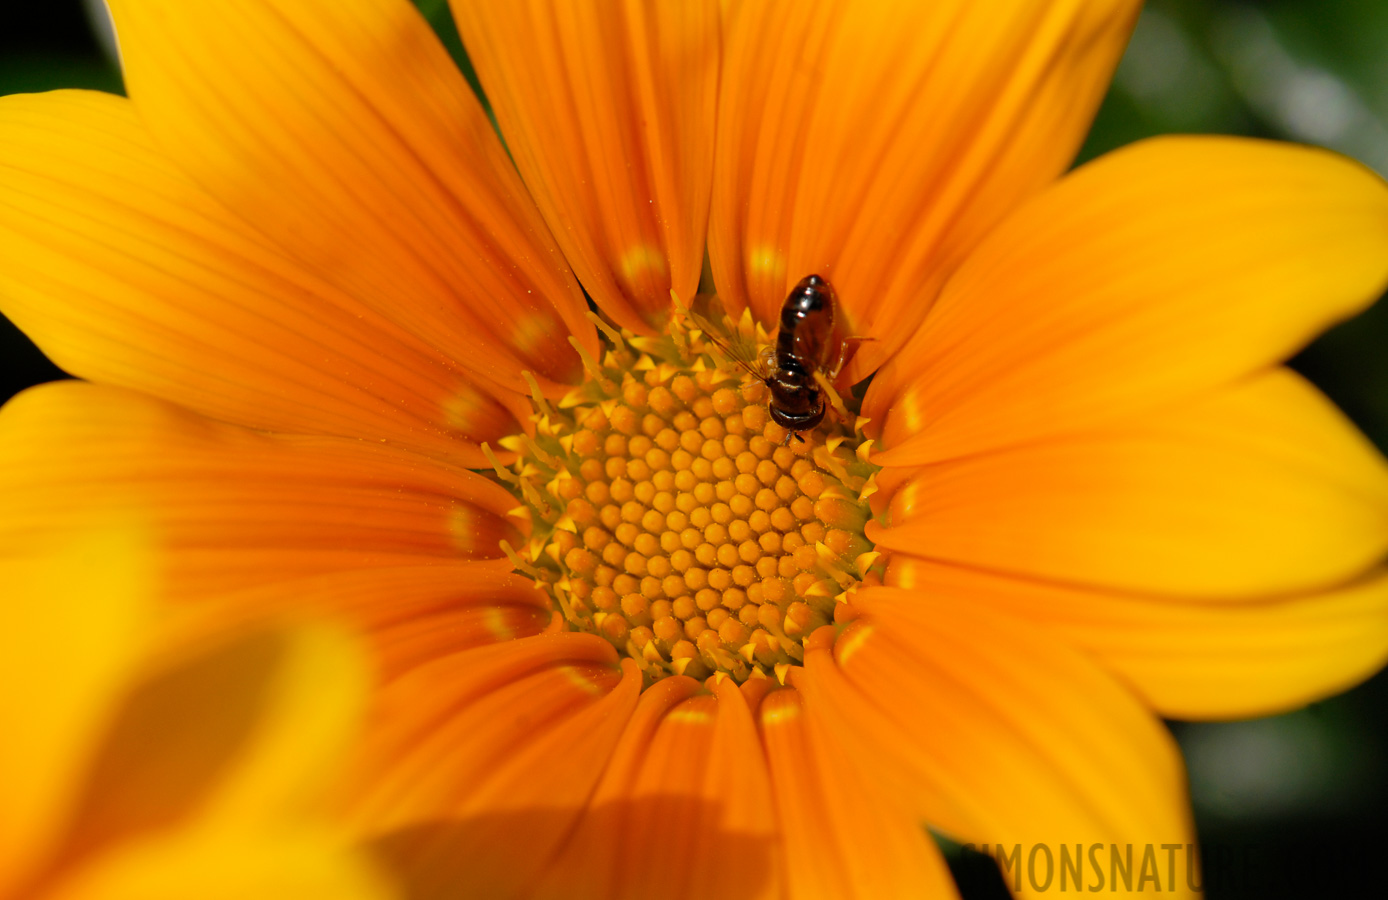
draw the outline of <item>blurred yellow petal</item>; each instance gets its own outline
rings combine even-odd
[[[219,644],[168,666],[136,687],[119,711],[87,774],[59,860],[64,871],[82,868],[101,855],[123,855],[127,848],[165,832],[218,831],[233,847],[246,836],[272,830],[289,821],[308,821],[355,728],[365,688],[361,661],[352,642],[331,631],[302,629],[296,632],[261,632]]]
[[[687,303],[696,291],[702,265],[711,179],[719,52],[719,13],[717,0],[627,0],[617,3],[588,0],[540,0],[521,2],[452,0],[459,29],[520,173],[582,284],[602,310],[624,326],[647,333],[667,319],[671,288]]]
[[[1098,592],[900,556],[893,560],[887,581],[951,603],[988,606],[1032,623],[1058,640],[1083,649],[1117,675],[1161,716],[1182,719],[1244,718],[1281,712],[1347,689],[1378,670],[1388,658],[1388,573],[1379,570],[1364,578],[1323,593],[1218,605]]]
[[[788,898],[795,900],[838,900],[842,898],[916,897],[951,898],[957,895],[944,860],[917,818],[887,798],[875,778],[876,761],[866,768],[840,745],[831,720],[823,717],[820,710],[795,690],[774,690],[763,699],[758,715],[783,835]]]
[[[126,845],[102,858],[44,896],[44,900],[242,900],[303,900],[307,898],[331,898],[335,900],[388,900],[400,894],[363,855],[346,850],[338,834],[326,829],[284,827],[248,833],[211,831],[177,832]]]
[[[961,842],[1058,846],[1062,842],[1135,844],[1194,843],[1179,752],[1167,731],[1139,700],[1085,656],[1028,623],[989,609],[914,590],[872,588],[859,591],[854,601],[865,613],[834,645],[807,649],[805,667],[795,673],[808,710],[823,718],[825,728],[873,763],[873,771],[930,823]],[[1183,871],[1177,874],[1174,894],[1185,897]]]
[[[0,307],[60,365],[80,377],[142,390],[215,417],[257,428],[388,440],[477,467],[487,464],[476,444],[516,432],[529,409],[520,396],[458,371],[456,348],[405,331],[399,310],[369,307],[280,253],[255,229],[227,211],[156,150],[129,100],[102,94],[72,91],[0,98]]]
[[[880,546],[915,556],[1064,583],[1100,586],[1140,593],[1216,600],[1293,594],[1338,586],[1379,562],[1388,550],[1388,463],[1327,399],[1290,370],[1277,369],[1197,401],[1121,425],[925,467],[892,497],[891,528],[867,530]]]
[[[368,681],[357,645],[341,632],[319,626],[251,633],[156,658],[132,648],[131,632],[154,593],[146,547],[137,528],[118,532],[93,532],[94,538],[43,562],[56,571],[24,570],[8,559],[0,569],[17,579],[7,582],[23,605],[4,637],[4,685],[22,685],[37,701],[19,709],[9,691],[0,692],[6,739],[0,774],[6,793],[6,812],[31,813],[10,841],[8,816],[0,875],[23,896],[91,898],[242,896],[253,887],[275,895],[332,885],[335,896],[392,897],[364,859],[349,854],[343,833],[312,825],[359,723]],[[64,634],[43,634],[38,609],[56,610],[64,620]],[[62,737],[43,758],[24,758],[44,738]],[[38,652],[45,657],[24,674],[7,670]],[[79,702],[85,729],[70,727]],[[34,672],[42,668],[44,691],[33,690]],[[98,690],[85,684],[95,674],[102,676]],[[33,803],[47,788],[49,804]],[[105,629],[93,640],[86,629]],[[67,718],[67,734],[55,734]],[[11,638],[30,644],[10,647]]]
[[[360,647],[345,634],[326,627],[300,627],[287,633],[288,644],[259,714],[255,731],[222,776],[198,817],[207,828],[255,832],[274,823],[323,811],[323,800],[342,774],[350,742],[359,733],[371,677]]]
[[[1155,139],[1112,153],[1074,172],[999,226],[955,275],[918,334],[876,377],[865,400],[864,414],[883,424],[883,465],[909,465],[974,454],[1134,416],[1187,400],[1277,362],[1325,328],[1369,305],[1388,283],[1388,184],[1360,164],[1317,149],[1241,139],[1181,137]]]
[[[68,816],[80,785],[81,773],[145,649],[153,617],[151,608],[152,570],[147,543],[135,520],[120,528],[113,519],[109,526],[69,532],[53,543],[48,553],[33,558],[0,560],[0,580],[5,592],[5,621],[0,637],[0,797],[0,896],[40,864]]]
[[[566,338],[576,334],[590,351],[598,348],[581,293],[483,111],[445,50],[409,0],[300,0],[291,4],[262,0],[210,4],[168,0],[111,0],[127,89],[157,145],[203,188],[313,271],[448,355],[471,373],[524,393],[523,368],[565,383],[582,377],[582,364]]]
[[[350,656],[353,647],[342,637],[320,638],[290,633],[262,631],[220,642],[159,667],[153,675],[130,687],[82,780],[83,787],[62,852],[67,867],[88,861],[92,855],[160,831],[198,828],[237,771],[254,766],[258,748],[272,738],[293,743],[299,735],[273,720],[273,711],[283,703],[279,691],[298,688],[292,682],[307,663],[313,675],[339,675],[358,662]],[[314,733],[317,722],[311,717],[304,730],[310,760],[302,763],[291,746],[280,749],[308,785],[322,785],[316,766],[325,766],[350,734],[350,722],[339,716],[327,748]],[[252,797],[236,823],[251,830],[307,812],[307,803],[292,804],[277,797]],[[329,718],[344,696],[360,703],[360,675],[337,684],[321,685]],[[267,726],[279,731],[267,737]]]
[[[507,512],[517,502],[500,487],[482,477],[387,445],[335,438],[268,435],[212,421],[136,393],[77,382],[62,382],[31,389],[10,402],[0,416],[0,551],[13,555],[38,542],[80,529],[112,511],[148,517],[161,596],[185,600],[334,571],[502,557],[499,540],[520,541]]]
[[[848,334],[873,335],[853,363],[854,380],[868,374],[899,348],[922,320],[945,279],[989,229],[1017,204],[1053,180],[1069,165],[1090,125],[1141,5],[1135,0],[994,0],[990,2],[898,0],[874,3],[746,0],[733,11],[721,88],[710,234],[712,270],[724,303],[736,311],[749,303],[761,321],[772,324],[791,285],[814,272],[834,283],[850,324]]]

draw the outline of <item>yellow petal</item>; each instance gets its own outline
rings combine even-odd
[[[420,340],[266,245],[265,238],[229,214],[154,149],[129,100],[85,91],[5,97],[0,103],[0,307],[61,366],[80,377],[143,390],[206,414],[253,427],[394,441],[475,466],[487,465],[477,443],[514,433],[530,410],[522,397],[459,373],[445,347]]]
[[[1164,717],[1190,720],[1242,718],[1281,712],[1344,690],[1381,668],[1388,656],[1388,573],[1381,572],[1324,593],[1222,605],[1192,603],[1093,591],[999,575],[924,560],[897,557],[888,572],[888,583],[968,605],[984,605],[1032,622],[1063,641],[1086,651],[1131,687],[1150,706]]]
[[[1083,655],[1031,624],[943,596],[891,588],[868,588],[854,597],[865,616],[831,648],[810,649],[797,681],[813,711],[904,800],[932,823],[960,842],[1031,846],[1043,842],[1055,853],[1060,843],[1134,844],[1140,855],[1145,845],[1194,843],[1179,752],[1166,729],[1127,690]],[[1163,869],[1163,891],[1187,897],[1184,869],[1178,867],[1173,885]]]
[[[1156,139],[1113,153],[1074,172],[999,226],[953,278],[918,335],[873,381],[863,413],[883,423],[883,465],[908,465],[967,455],[1140,414],[1223,385],[1289,356],[1320,330],[1370,304],[1388,282],[1388,190],[1380,178],[1358,164],[1317,149],[1239,139],[1182,137]]]
[[[597,345],[581,293],[475,97],[426,23],[407,0],[303,0],[292,4],[255,0],[226,4],[192,4],[177,0],[112,0],[128,93],[160,148],[208,192],[325,279],[434,346],[471,372],[524,394],[523,368],[564,383],[582,377],[581,361],[566,339],[571,332],[593,351]]]
[[[636,704],[642,677],[633,663],[619,669],[613,645],[590,634],[560,633],[505,642],[439,657],[400,675],[378,692],[362,762],[350,787],[352,819],[380,857],[416,898],[509,897],[536,878],[577,821]]]
[[[892,497],[892,527],[868,532],[880,545],[911,555],[1065,583],[1103,586],[1140,593],[1211,599],[1234,599],[1308,592],[1340,585],[1380,561],[1388,550],[1388,463],[1321,394],[1289,370],[1277,369],[1178,408],[1099,430],[925,467]]]
[[[248,833],[229,832],[175,832],[128,845],[98,860],[52,892],[44,900],[184,900],[195,897],[201,900],[301,900],[307,896],[340,900],[389,900],[400,893],[363,854],[346,849],[339,835],[323,828],[280,828]]]
[[[151,622],[152,575],[148,548],[135,521],[118,528],[114,520],[104,528],[73,532],[37,558],[0,560],[0,580],[5,592],[5,624],[0,634],[0,776],[0,896],[39,864],[65,821],[81,783],[81,773],[139,661]]]
[[[361,647],[345,633],[325,626],[300,627],[285,634],[287,645],[259,711],[255,731],[222,775],[198,817],[204,827],[246,832],[322,811],[324,799],[342,774],[350,743],[359,733],[372,675]]]
[[[898,349],[922,319],[944,280],[985,233],[1014,206],[1064,172],[1084,137],[1140,7],[1136,0],[1084,2],[1025,0],[860,3],[783,1],[740,3],[732,16],[721,89],[710,234],[713,274],[723,299],[735,310],[749,303],[762,322],[773,323],[790,285],[814,272],[835,284],[848,320],[846,334],[871,335],[878,340],[861,347],[851,371],[865,376]]]
[[[66,841],[66,857],[79,859],[166,829],[212,829],[247,834],[282,823],[305,819],[323,800],[328,781],[355,731],[365,692],[365,673],[356,646],[343,635],[323,629],[302,628],[295,631],[260,631],[204,646],[163,665],[135,687],[120,706],[91,763]]]
[[[325,437],[270,436],[215,422],[139,394],[77,382],[61,382],[32,389],[11,401],[0,416],[0,547],[8,554],[78,529],[115,511],[149,517],[160,594],[185,600],[334,571],[500,557],[499,539],[519,540],[506,515],[515,498],[480,476],[387,445]]]
[[[452,0],[458,27],[520,172],[581,282],[600,307],[620,324],[642,332],[662,323],[668,314],[671,288],[686,302],[694,295],[702,266],[711,177],[719,55],[719,13],[717,0],[597,2],[593,0],[544,0],[526,3],[499,3],[488,0]]]
[[[874,755],[846,753],[820,709],[794,689],[778,689],[765,696],[758,715],[785,845],[788,897],[794,900],[828,900],[840,898],[920,897],[952,898],[957,895],[945,863],[919,820],[886,797],[877,778],[878,761]]]
[[[746,700],[731,680],[724,680],[713,693],[700,692],[694,680],[676,676],[646,691],[621,739],[587,809],[562,853],[547,867],[535,898],[699,898],[716,897],[742,900],[781,897],[776,824],[765,760]]]

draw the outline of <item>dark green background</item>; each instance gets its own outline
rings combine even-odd
[[[1327,145],[1388,173],[1388,0],[1265,0],[1261,2],[1151,0],[1082,155],[1084,159],[1149,135],[1173,132],[1246,134]],[[1186,752],[1196,816],[1206,855],[1209,898],[1381,895],[1378,834],[1388,832],[1388,784],[1383,767],[1388,742],[1388,678],[1381,676],[1346,694],[1288,715],[1242,723],[1170,724]],[[120,76],[86,23],[80,0],[11,0],[0,14],[0,94],[79,86],[119,92]],[[1335,400],[1382,449],[1388,445],[1388,305],[1383,303],[1323,336],[1292,362]],[[34,383],[64,377],[16,329],[0,319],[0,400]],[[952,851],[951,860],[968,898],[1006,897],[987,861]],[[417,0],[472,78],[443,0]]]

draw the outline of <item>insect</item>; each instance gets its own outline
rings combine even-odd
[[[826,404],[816,374],[821,373],[834,378],[844,361],[848,342],[866,340],[860,337],[834,341],[836,295],[832,285],[820,275],[813,274],[801,279],[789,293],[782,305],[776,343],[763,352],[759,369],[738,358],[723,342],[711,337],[727,354],[767,386],[770,396],[768,411],[772,421],[797,439],[804,440],[800,433],[815,428],[824,419]]]
[[[783,301],[770,374],[763,379],[771,395],[767,409],[773,422],[799,437],[799,432],[813,429],[823,420],[826,406],[814,373],[828,368],[834,347],[831,341],[834,324],[836,297],[833,287],[822,276],[812,274],[800,280]],[[843,343],[839,342],[839,357],[843,352]]]

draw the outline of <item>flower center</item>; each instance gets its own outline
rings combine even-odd
[[[771,338],[745,314],[737,326],[720,314],[676,314],[665,336],[640,338],[599,323],[607,340],[602,360],[584,359],[590,379],[554,406],[535,393],[535,437],[517,436],[500,442],[518,455],[510,467],[496,466],[498,476],[522,500],[533,530],[526,548],[505,547],[516,567],[549,591],[568,628],[602,636],[639,665],[650,681],[675,673],[700,678],[721,672],[734,678],[779,677],[803,659],[802,642],[820,626],[845,624],[854,617],[851,595],[864,580],[880,583],[880,556],[863,535],[877,468],[867,461],[871,441],[861,438],[862,421],[824,384],[831,409],[817,428],[793,436],[770,420],[768,387],[736,361],[757,359]]]

